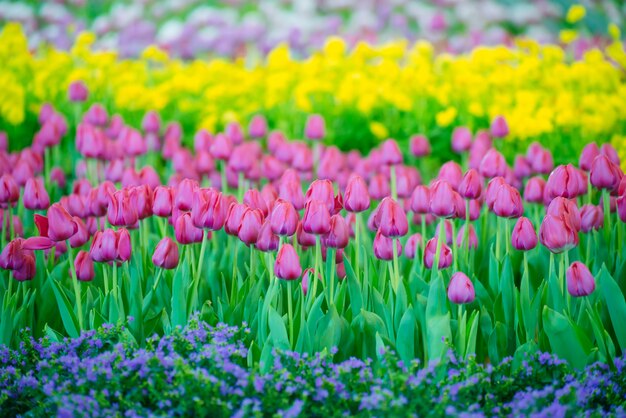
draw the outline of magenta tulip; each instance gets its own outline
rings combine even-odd
[[[448,297],[451,302],[457,304],[465,304],[473,302],[475,299],[475,290],[473,285],[468,276],[461,272],[456,272],[451,277],[447,292]]]
[[[280,249],[277,256],[274,267],[274,273],[279,279],[288,280],[294,280],[300,277],[302,273],[300,262],[298,255],[294,248],[291,244],[284,244]]]
[[[566,279],[568,292],[574,297],[580,297],[590,295],[595,289],[595,281],[593,276],[586,265],[575,260],[569,267],[566,272]]]

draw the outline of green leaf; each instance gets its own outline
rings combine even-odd
[[[478,311],[474,311],[470,317],[469,322],[469,330],[468,334],[467,341],[464,353],[466,359],[471,355],[476,353],[476,345],[479,317]]]
[[[62,320],[64,326],[66,331],[70,337],[75,338],[79,336],[79,329],[78,320],[75,314],[72,306],[63,289],[57,281],[53,280],[52,283],[52,287]]]
[[[616,282],[603,265],[603,267],[597,279],[597,280],[606,304],[617,339],[621,351],[626,350],[626,303],[624,295]]]
[[[356,317],[360,312],[363,305],[363,300],[361,287],[359,282],[356,277],[355,273],[350,263],[344,254],[344,264],[346,273],[346,277],[348,286],[348,290],[350,298],[350,306],[352,311],[353,317]]]
[[[269,318],[270,338],[272,346],[284,350],[289,350],[290,346],[287,332],[284,320],[273,307],[269,307]]]
[[[450,320],[450,313],[447,307],[447,298],[442,277],[440,276],[431,281],[429,290],[425,316],[428,337],[427,344],[427,351],[426,356],[428,360],[437,359],[442,359],[447,350],[446,341],[451,341],[452,335]]]
[[[190,276],[190,267],[187,259],[183,259],[174,276],[172,284],[171,315],[171,323],[172,327],[183,326],[187,323],[187,292]]]
[[[498,363],[504,358],[506,354],[507,340],[507,331],[505,325],[500,322],[496,322],[493,330],[489,338],[488,343],[488,351],[490,359],[492,363]]]
[[[398,328],[396,343],[396,347],[399,357],[407,364],[413,359],[415,358],[415,335],[416,319],[410,306],[403,315]]]
[[[586,365],[588,357],[591,352],[591,343],[583,332],[570,320],[561,314],[553,310],[546,306],[544,306],[542,318],[545,331],[549,339],[551,348],[555,354],[564,359],[577,368],[582,368]]]
[[[315,340],[317,344],[317,350],[320,351],[324,349],[329,350],[334,347],[339,347],[339,343],[341,339],[342,333],[341,319],[335,307],[331,306],[330,310],[326,314],[319,322]]]

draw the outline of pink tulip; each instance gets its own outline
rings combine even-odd
[[[266,219],[260,229],[258,233],[257,241],[255,245],[258,250],[265,252],[269,252],[278,250],[279,244],[279,237],[272,232],[272,228],[269,219]]]
[[[279,196],[280,198],[290,202],[297,210],[301,210],[305,205],[305,198],[299,179],[285,179],[285,175],[291,171],[287,170],[281,179],[279,189]]]
[[[391,191],[389,181],[389,179],[381,173],[379,173],[371,177],[368,189],[368,192],[371,197],[376,200],[380,200],[391,195]]]
[[[427,243],[424,252],[424,264],[428,269],[432,269],[435,260],[437,244],[438,238],[431,238]],[[450,248],[444,243],[442,243],[440,251],[438,267],[440,269],[444,269],[449,267],[452,263],[452,253]]]
[[[452,150],[456,153],[460,154],[470,149],[472,142],[472,134],[469,128],[461,126],[454,129],[451,142]]]
[[[351,176],[345,191],[344,198],[344,206],[348,212],[360,213],[370,208],[370,197],[368,192],[366,183],[361,176],[354,174],[356,175]]]
[[[159,114],[155,111],[148,111],[144,116],[142,120],[142,129],[147,132],[157,134],[160,132],[161,122]]]
[[[152,204],[152,211],[154,215],[161,217],[169,217],[172,212],[174,201],[174,193],[173,189],[167,186],[159,186],[154,189],[153,193]]]
[[[568,250],[578,245],[579,239],[577,231],[571,224],[567,218],[561,218],[551,215],[547,215],[542,222],[540,227],[539,238],[541,243],[553,253],[560,253]]]
[[[309,116],[306,122],[305,131],[305,138],[313,140],[320,140],[324,138],[325,134],[325,122],[322,116],[317,114],[314,114]]]
[[[248,208],[243,214],[237,234],[238,238],[248,246],[256,243],[258,238],[259,232],[264,221],[263,213],[257,209],[252,209]]]
[[[410,259],[414,259],[418,248],[422,243],[422,236],[418,233],[410,235],[405,243],[404,249],[404,253],[406,257]]]
[[[622,193],[622,195],[617,199],[616,203],[618,215],[621,221],[625,223],[626,223],[626,193]]]
[[[522,155],[517,155],[514,162],[513,172],[516,178],[521,179],[528,177],[532,175],[532,168],[530,164],[526,158]]]
[[[43,182],[43,178],[39,177],[37,178],[32,178],[27,181],[25,186],[23,198],[24,208],[32,210],[43,210],[48,208],[50,204],[50,199]]]
[[[175,198],[174,204],[176,208],[182,211],[186,211],[191,210],[193,201],[193,196],[196,191],[199,187],[198,182],[194,180],[190,179],[183,179],[178,186],[174,194]]]
[[[82,80],[77,80],[69,84],[68,91],[68,97],[70,101],[75,102],[85,102],[88,97],[88,90],[86,86]]]
[[[374,254],[377,259],[384,260],[388,261],[393,259],[394,255],[393,251],[394,243],[394,239],[386,236],[379,230],[376,234],[373,244]],[[397,256],[400,256],[402,252],[402,246],[399,240],[395,240],[396,252]]]
[[[54,203],[49,207],[47,214],[48,225],[47,236],[55,242],[67,240],[75,234],[78,230],[78,226],[69,213],[58,203]]]
[[[472,283],[468,276],[461,272],[456,272],[451,277],[447,292],[448,297],[451,302],[457,304],[465,304],[473,302],[475,299],[475,291]]]
[[[559,197],[557,197],[551,202],[546,210],[546,214],[567,219],[571,226],[578,232],[581,228],[581,217],[580,212],[575,202],[571,200]]]
[[[35,258],[33,252],[25,251],[23,258],[23,262],[21,266],[13,271],[13,278],[18,281],[25,281],[32,280],[36,273],[36,265]]]
[[[342,249],[346,247],[349,241],[350,235],[348,226],[344,218],[337,214],[331,217],[330,222],[330,229],[327,233],[322,236],[322,241],[325,246],[331,248],[338,248]]]
[[[425,136],[421,135],[413,135],[410,140],[410,148],[411,154],[417,157],[422,157],[430,155],[431,149],[430,144],[428,140]]]
[[[493,211],[498,217],[515,218],[522,216],[524,211],[522,200],[518,190],[507,184],[501,184],[496,192],[493,204]]]
[[[595,158],[591,166],[590,173],[590,181],[592,185],[599,189],[607,189],[611,191],[617,188],[621,180],[622,176],[618,167],[605,155],[600,155]]]
[[[381,144],[382,158],[382,163],[390,165],[401,164],[403,160],[402,153],[397,143],[394,139],[388,139]]]
[[[152,260],[155,265],[164,269],[173,269],[177,267],[179,263],[179,255],[178,246],[175,241],[168,237],[164,237],[157,245],[152,258]]]
[[[309,200],[305,206],[305,210],[302,222],[303,228],[305,232],[313,234],[320,235],[327,233],[330,229],[330,218],[331,216],[325,203],[319,200]]]
[[[291,145],[292,155],[291,164],[293,168],[301,172],[308,172],[312,170],[313,166],[313,153],[311,149],[306,145],[302,143],[294,143]]]
[[[269,208],[268,208],[267,204],[261,194],[257,189],[248,189],[244,195],[244,203],[252,209],[256,209],[260,210],[264,217],[268,216],[269,212]]]
[[[268,129],[267,125],[267,121],[264,116],[260,115],[255,115],[252,119],[249,126],[248,131],[251,138],[256,139],[264,138],[267,134]]]
[[[316,245],[316,235],[305,232],[303,228],[302,222],[298,222],[296,233],[298,244],[303,247],[310,247]]]
[[[69,243],[72,248],[77,248],[82,246],[89,241],[90,237],[89,231],[88,231],[86,226],[82,219],[78,217],[74,216],[73,219],[77,227],[76,233],[69,238]]]
[[[274,273],[279,279],[288,280],[294,280],[300,277],[302,273],[299,257],[295,250],[291,244],[284,244],[280,249],[277,256],[274,267]]]
[[[335,202],[333,183],[329,180],[314,180],[310,185],[306,193],[305,198],[307,202],[311,200],[317,200],[325,203],[329,211],[333,211],[334,207],[334,200]]]
[[[458,187],[458,193],[465,199],[476,199],[480,197],[482,193],[483,180],[476,170],[472,169],[469,169],[464,176]]]
[[[293,205],[289,202],[279,198],[275,203],[270,217],[270,221],[272,232],[278,235],[288,236],[292,236],[296,231],[299,219],[299,215]]]
[[[414,213],[419,214],[425,214],[429,213],[430,208],[430,190],[427,186],[421,185],[415,186],[415,188],[411,196],[411,209]]]
[[[0,268],[10,270],[16,270],[21,268],[25,261],[26,252],[23,248],[23,244],[24,240],[20,238],[16,238],[8,243],[3,249],[0,255]]]
[[[238,122],[230,122],[226,127],[225,131],[225,135],[228,136],[234,145],[239,145],[243,142],[244,138],[244,132],[242,128]]]
[[[128,190],[118,190],[110,198],[107,214],[107,218],[110,224],[114,226],[131,226],[137,223],[138,217],[137,209],[133,204]]]
[[[380,204],[377,213],[377,223],[379,226],[379,230],[385,237],[397,237],[406,235],[408,231],[408,220],[403,208],[396,201],[389,197],[386,197]]]
[[[494,149],[490,149],[485,155],[481,161],[479,169],[479,173],[483,176],[487,178],[492,178],[500,176],[504,177],[506,175],[507,165],[506,161],[503,155]]]
[[[443,218],[449,218],[454,216],[456,212],[456,206],[454,202],[454,191],[450,184],[446,181],[439,180],[434,183],[433,184],[430,189],[430,193],[429,210],[431,214]]]
[[[0,207],[6,208],[10,205],[13,205],[19,198],[20,193],[19,191],[19,187],[14,178],[9,174],[4,174],[0,179]]]
[[[304,270],[304,271],[301,284],[304,296],[306,296],[308,292],[310,284],[315,278],[315,273],[313,268],[308,268]]]
[[[494,118],[491,124],[490,130],[493,137],[498,138],[502,138],[506,137],[509,133],[509,129],[508,124],[504,116],[499,115]]]
[[[93,261],[88,252],[81,250],[76,256],[74,263],[76,272],[77,280],[82,281],[92,281],[95,276],[94,266]]]
[[[204,233],[204,231],[194,226],[191,217],[191,213],[184,213],[177,218],[174,226],[176,239],[179,243],[184,245],[189,244],[195,243],[202,242]]]
[[[474,249],[478,248],[478,238],[474,226],[470,223],[469,226],[466,240],[464,245],[468,245],[468,248]],[[464,223],[459,230],[456,237],[456,243],[457,247],[462,247],[465,230],[466,225]]]
[[[230,205],[224,226],[225,232],[230,235],[237,236],[245,212],[250,209],[244,204],[235,203]]]
[[[533,177],[528,180],[524,189],[524,198],[527,202],[532,203],[542,203],[544,199],[544,190],[546,183],[543,178],[539,177]]]
[[[600,149],[600,153],[608,158],[611,162],[617,166],[621,165],[620,164],[620,159],[616,150],[610,143],[603,143]]]
[[[604,220],[603,208],[591,204],[583,205],[580,211],[581,221],[581,231],[586,233],[593,230],[597,230],[602,228]]]
[[[525,217],[520,217],[517,221],[512,231],[511,240],[513,248],[522,251],[527,251],[536,247],[538,242],[537,234],[531,221]]]
[[[567,198],[573,198],[577,197],[580,189],[578,184],[579,176],[574,166],[570,164],[565,166],[563,165],[557,167],[550,175],[546,184],[546,191],[548,198],[552,199],[559,196]]]
[[[51,182],[55,183],[60,189],[64,189],[66,185],[66,179],[65,174],[60,167],[53,167],[50,172],[50,178]]]
[[[209,150],[211,154],[215,159],[224,161],[228,161],[233,151],[234,146],[232,141],[227,135],[223,134],[217,134],[214,139],[210,146]]]
[[[568,292],[574,297],[580,297],[590,295],[595,289],[595,281],[593,276],[587,267],[587,266],[580,262],[576,261],[569,266],[566,272],[566,279]]]
[[[584,147],[581,153],[579,161],[579,165],[582,170],[589,172],[591,169],[592,164],[595,158],[600,154],[600,150],[598,146],[595,142],[591,142]]]

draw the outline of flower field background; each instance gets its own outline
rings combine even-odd
[[[24,4],[2,5],[0,41],[0,375],[0,415],[237,415],[530,415],[624,415],[626,328],[626,115],[626,55],[620,30],[624,17],[618,1],[589,7],[544,2],[510,6],[530,19],[473,21],[459,4],[452,15],[438,3],[399,4],[386,15],[378,8],[374,33],[349,23],[368,21],[356,6],[337,10],[318,4],[307,12],[336,24],[335,30],[302,32],[300,40],[277,37],[276,27],[249,18],[250,13],[273,17],[272,3],[221,5],[207,11],[190,2],[173,11],[160,3],[146,2],[145,18],[133,17],[133,5]],[[239,30],[250,21],[268,29],[251,38],[194,43],[201,27]],[[176,10],[189,35],[174,40],[171,20],[157,18],[160,4],[163,15]],[[75,22],[76,32],[52,38],[59,23]],[[305,2],[279,5],[302,18]],[[502,3],[485,3],[471,12],[506,8]],[[459,41],[481,28],[481,36],[466,44]],[[128,10],[127,27],[112,17]],[[125,35],[138,41],[124,50]]]

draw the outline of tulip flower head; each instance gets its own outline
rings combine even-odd
[[[538,242],[537,234],[531,221],[525,217],[520,217],[517,221],[512,231],[511,240],[513,248],[522,251],[527,251],[536,247]]]
[[[288,280],[294,280],[300,277],[302,273],[302,269],[298,255],[294,248],[291,244],[283,244],[279,251],[274,266],[274,273],[279,279]]]
[[[472,283],[468,276],[461,272],[456,272],[451,277],[447,292],[448,297],[450,301],[456,304],[465,304],[473,302],[475,299],[475,291]]]
[[[572,263],[566,271],[567,291],[574,297],[589,296],[595,289],[595,281],[593,276],[586,265],[578,261]]]
[[[178,246],[175,241],[168,237],[165,237],[158,243],[153,254],[152,259],[154,265],[160,267],[164,269],[173,269],[177,267],[179,263],[179,255]]]

